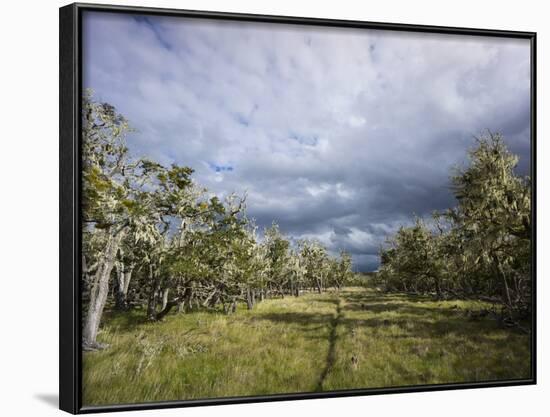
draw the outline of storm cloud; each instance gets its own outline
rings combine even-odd
[[[275,221],[291,239],[316,238],[335,253],[344,248],[352,254],[357,270],[372,270],[378,266],[378,251],[386,236],[413,218],[455,205],[449,187],[450,169],[466,162],[467,150],[474,145],[473,136],[488,130],[502,132],[510,148],[520,156],[520,172],[528,173],[530,146],[530,48],[528,40],[251,23],[85,12],[83,23],[83,86],[93,88],[97,99],[111,103],[138,129],[127,140],[133,154],[148,156],[166,164],[176,163],[194,167],[196,181],[221,197],[231,192],[248,193],[248,213],[262,229]]]

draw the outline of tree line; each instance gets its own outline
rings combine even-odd
[[[457,168],[451,177],[452,191],[456,200],[456,206],[443,212],[435,212],[430,220],[417,219],[412,226],[400,228],[381,251],[381,265],[377,276],[387,291],[400,291],[413,293],[436,294],[438,298],[477,298],[497,303],[503,306],[506,319],[512,322],[527,317],[531,310],[531,179],[516,174],[518,157],[508,150],[500,134],[490,132],[476,139],[477,145],[468,154],[469,163],[463,168]]]
[[[257,303],[269,297],[299,296],[302,290],[324,291],[328,287],[339,288],[353,277],[351,255],[341,252],[339,257],[334,257],[317,241],[301,240],[294,245],[283,235],[275,223],[264,232],[263,239],[259,239],[257,228],[246,214],[246,196],[231,194],[222,200],[201,187],[192,179],[193,169],[175,164],[168,167],[151,160],[132,156],[126,144],[126,135],[133,130],[126,119],[110,104],[96,101],[88,90],[83,98],[82,131],[82,283],[83,317],[82,341],[84,350],[102,348],[96,339],[105,307],[109,301],[120,311],[135,305],[144,306],[149,320],[158,321],[175,308],[182,312],[200,308],[221,308],[228,314],[234,312],[238,302],[244,302],[250,310]]]

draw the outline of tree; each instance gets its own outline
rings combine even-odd
[[[275,289],[278,294],[284,297],[284,288],[287,283],[289,278],[287,269],[288,263],[290,243],[281,233],[277,224],[273,223],[271,227],[265,231],[265,243],[268,261],[268,285],[271,289]]]
[[[388,241],[389,249],[384,249],[381,255],[381,271],[386,280],[386,288],[395,290],[418,293],[424,293],[435,291],[440,298],[442,291],[440,278],[442,270],[439,260],[439,242],[433,232],[429,230],[421,219],[417,219],[412,227],[401,227],[393,238]]]
[[[351,280],[353,276],[352,267],[352,259],[351,255],[344,251],[341,251],[338,259],[331,259],[330,262],[329,285],[332,286],[338,290],[350,280]]]
[[[83,348],[94,348],[99,347],[96,341],[100,321],[107,298],[111,273],[115,263],[120,244],[127,231],[129,214],[124,202],[128,200],[130,192],[125,174],[128,164],[128,150],[125,144],[125,136],[131,130],[126,120],[107,103],[97,103],[92,100],[91,92],[87,92],[83,99],[82,132],[82,146],[83,220],[86,234],[98,233],[102,242],[102,248],[96,247],[98,252],[94,254],[84,252],[84,257],[94,258],[97,263],[94,275],[89,277],[89,300],[83,328]]]
[[[305,272],[305,278],[310,287],[315,287],[320,294],[324,289],[326,284],[326,279],[329,273],[330,265],[327,250],[318,241],[313,241],[303,240],[300,244],[300,254],[304,262]]]
[[[134,160],[130,158],[126,144],[126,135],[132,130],[126,120],[111,105],[94,101],[91,92],[87,92],[83,99],[82,131],[83,135],[83,221],[86,235],[96,234],[101,237],[102,247],[95,246],[97,253],[84,252],[84,258],[94,258],[98,265],[92,278],[88,274],[89,288],[89,300],[83,328],[83,345],[87,350],[101,347],[96,340],[102,315],[107,299],[113,267],[117,265],[120,273],[126,270],[124,255],[119,254],[122,243],[127,237],[133,243],[147,245],[147,253],[149,276],[151,281],[149,307],[151,317],[155,316],[152,307],[156,302],[162,277],[158,274],[165,254],[166,242],[172,217],[197,216],[196,201],[190,192],[193,187],[191,179],[192,169],[175,165],[168,168],[146,159]],[[118,288],[123,292],[124,286]]]
[[[518,158],[507,149],[500,134],[488,134],[477,139],[477,146],[469,152],[469,163],[465,168],[457,169],[451,179],[452,189],[457,201],[457,206],[441,213],[434,213],[434,223],[429,227],[418,219],[413,227],[402,227],[381,251],[381,265],[379,274],[385,283],[386,289],[392,291],[435,292],[440,297],[449,293],[455,296],[466,297],[477,296],[499,301],[505,307],[509,321],[524,317],[530,312],[531,279],[530,275],[531,233],[531,190],[530,179],[516,174]]]
[[[478,272],[490,280],[489,288],[500,294],[510,316],[517,312],[526,313],[530,305],[530,254],[531,220],[530,179],[519,176],[514,172],[519,159],[507,149],[500,134],[489,133],[477,139],[477,147],[469,153],[470,164],[467,168],[459,170],[452,178],[453,190],[459,204],[455,208],[447,212],[447,216],[454,222],[464,241],[464,253],[468,262],[475,264]]]

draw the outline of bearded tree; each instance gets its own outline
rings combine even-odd
[[[193,302],[201,297],[202,284],[202,280],[209,275],[210,271],[209,266],[204,260],[208,238],[207,232],[200,230],[187,230],[184,238],[177,236],[177,244],[173,240],[166,264],[166,274],[171,277],[171,283],[175,297],[173,301],[177,302],[179,312],[185,312],[192,309]]]
[[[192,268],[202,271],[206,270],[197,260],[197,255],[201,254],[200,243],[205,241],[203,234],[212,231],[212,227],[225,212],[224,206],[214,197],[207,199],[204,189],[197,186],[191,179],[192,169],[175,165],[168,168],[148,161],[147,165],[142,165],[145,176],[153,179],[141,200],[141,206],[147,208],[147,216],[137,229],[145,239],[150,239],[154,246],[149,255],[156,258],[149,261],[149,279],[148,316],[150,320],[159,320],[167,314],[173,306],[180,304],[180,310],[185,308],[182,304],[185,300],[189,301],[192,296],[192,290],[189,285],[193,276]]]
[[[94,101],[91,93],[87,92],[83,99],[82,129],[83,139],[82,150],[83,172],[83,217],[85,233],[98,235],[102,242],[96,253],[85,252],[83,256],[96,260],[97,266],[92,277],[86,271],[89,284],[89,301],[83,329],[83,345],[87,350],[101,347],[96,340],[102,315],[107,299],[113,269],[117,264],[119,275],[119,291],[125,293],[126,282],[120,282],[120,277],[128,278],[126,261],[133,255],[127,251],[120,253],[122,242],[127,238],[125,246],[146,245],[150,285],[150,307],[155,304],[163,277],[159,274],[166,250],[166,243],[171,224],[171,219],[176,216],[195,216],[196,200],[190,190],[193,186],[191,179],[192,169],[175,165],[167,168],[155,162],[144,159],[135,160],[130,158],[126,144],[126,136],[131,130],[127,121],[111,105]]]
[[[222,303],[227,313],[230,305],[234,311],[237,298],[242,297],[244,288],[250,291],[248,283],[251,279],[252,270],[250,259],[253,243],[248,228],[248,221],[244,213],[246,196],[241,198],[233,194],[225,199],[223,210],[212,225],[212,235],[210,251],[214,250],[213,257],[215,267],[212,271],[211,279],[214,284],[215,300]],[[247,299],[250,308],[250,294],[247,294]]]
[[[526,317],[530,310],[531,279],[530,272],[531,240],[531,186],[529,178],[520,176],[516,173],[518,158],[507,149],[500,134],[488,134],[477,139],[477,146],[470,151],[468,164],[463,168],[457,169],[451,179],[453,192],[457,202],[456,206],[444,212],[434,214],[434,222],[428,226],[418,219],[414,226],[401,228],[381,252],[380,276],[389,290],[421,292],[435,292],[440,296],[448,294],[459,297],[478,297],[503,304],[509,320]]]
[[[315,288],[320,294],[326,286],[326,280],[330,273],[330,266],[328,252],[319,242],[315,241],[302,240],[299,244],[300,250],[300,255],[303,261],[305,271],[304,278],[309,287]]]
[[[393,238],[389,239],[387,248],[383,249],[381,256],[382,261],[380,269],[387,288],[406,292],[423,293],[435,291],[439,298],[442,294],[441,279],[442,268],[439,259],[439,242],[434,234],[421,219],[417,219],[412,227],[401,227]]]
[[[253,307],[255,301],[259,301],[255,298],[257,293],[260,302],[265,300],[267,283],[269,279],[269,270],[270,260],[268,256],[268,248],[264,245],[258,242],[255,226],[249,232],[252,243],[250,250],[249,260],[248,258],[250,272],[248,276],[247,289],[250,289],[250,298],[247,290],[247,307]]]
[[[241,296],[243,281],[246,277],[246,269],[242,259],[246,258],[250,244],[246,228],[247,221],[244,215],[244,198],[239,198],[234,195],[228,196],[222,204],[215,196],[208,201],[195,195],[194,203],[187,204],[186,210],[178,210],[174,217],[180,226],[177,232],[172,236],[167,258],[161,273],[164,277],[163,282],[163,296],[170,292],[173,297],[164,296],[163,307],[157,318],[164,316],[172,306],[179,305],[180,312],[190,309],[194,300],[206,307],[213,307],[220,302],[228,308],[235,304],[237,298]]]
[[[350,281],[353,276],[352,267],[352,256],[345,251],[341,251],[339,258],[333,259],[330,260],[330,269],[328,281],[328,285],[340,290],[343,285]]]
[[[464,253],[467,261],[475,265],[478,273],[490,281],[487,286],[500,295],[503,302],[511,316],[517,312],[525,312],[529,311],[531,280],[530,276],[531,202],[531,190],[530,179],[516,174],[518,158],[507,149],[500,134],[489,134],[477,139],[477,146],[469,154],[469,165],[463,169],[459,169],[452,178],[453,190],[458,202],[456,207],[448,211],[447,215],[455,224],[463,241]]]
[[[289,279],[289,291],[291,295],[298,297],[300,294],[300,289],[304,286],[305,282],[306,269],[305,264],[298,250],[290,250],[287,261],[287,268],[286,268]]]
[[[101,318],[109,290],[109,282],[121,242],[127,231],[129,223],[129,214],[124,202],[131,198],[131,188],[126,175],[131,166],[125,141],[126,134],[131,130],[126,120],[110,104],[93,102],[91,93],[87,92],[83,97],[82,110],[82,182],[83,186],[82,201],[82,214],[85,235],[97,234],[102,244],[93,251],[84,252],[84,258],[93,259],[98,264],[93,275],[86,275],[89,286],[89,298],[82,333],[84,349],[99,347],[96,340]],[[84,246],[84,250],[92,248]],[[85,265],[90,264],[86,260]]]
[[[288,275],[287,271],[289,254],[290,243],[283,235],[280,231],[279,226],[274,222],[271,227],[265,230],[264,235],[264,243],[266,250],[268,261],[268,286],[272,292],[273,290],[284,298],[284,288],[288,281]]]

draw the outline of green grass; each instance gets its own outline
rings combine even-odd
[[[127,313],[108,313],[98,339],[111,345],[107,350],[84,353],[83,398],[85,405],[93,405],[289,393],[428,384],[483,381],[525,378],[530,377],[530,356],[529,337],[514,330],[500,327],[497,322],[489,318],[473,321],[465,316],[464,311],[484,308],[482,303],[470,301],[434,301],[430,298],[380,293],[373,289],[349,288],[342,291],[266,300],[249,312],[241,306],[236,313],[229,316],[215,312],[200,312],[170,315],[161,323],[151,324],[144,321],[144,313],[138,310]]]

